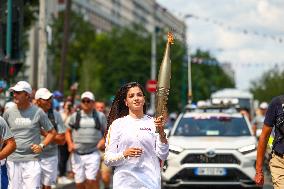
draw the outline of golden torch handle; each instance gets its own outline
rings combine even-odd
[[[156,118],[162,116],[164,116],[165,113],[167,113],[167,104],[170,87],[171,70],[170,51],[170,45],[173,44],[174,40],[173,33],[169,32],[168,33],[168,39],[165,50],[163,60],[161,64],[158,76],[158,83],[156,93],[156,112],[155,116]],[[159,130],[156,130],[156,132],[159,132]]]

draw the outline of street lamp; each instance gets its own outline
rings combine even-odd
[[[190,47],[191,46],[187,45],[186,33],[185,36],[185,45],[186,49],[187,61],[188,68],[187,72],[188,76],[188,91],[187,95],[188,99],[186,100],[188,100],[188,104],[191,104],[192,102],[192,85],[191,68],[191,62],[190,51]],[[184,20],[188,19],[186,18],[191,18],[195,16],[191,14],[187,14],[185,15],[184,16]]]

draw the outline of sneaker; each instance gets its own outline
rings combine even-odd
[[[52,189],[56,189],[56,185],[54,184],[52,184],[51,187]]]
[[[58,184],[64,184],[62,185],[66,184],[70,184],[74,182],[74,181],[64,176],[60,177],[58,179]]]

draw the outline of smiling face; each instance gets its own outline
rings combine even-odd
[[[145,103],[145,98],[143,93],[141,89],[137,86],[130,88],[127,93],[126,99],[125,100],[125,104],[129,109],[130,111],[135,112],[139,111],[138,112],[142,111],[143,113],[143,107]]]

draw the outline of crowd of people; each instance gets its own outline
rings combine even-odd
[[[64,99],[62,94],[58,91],[52,92],[45,88],[33,90],[27,81],[20,81],[8,90],[13,94],[13,101],[6,103],[4,112],[0,119],[1,149],[0,153],[1,165],[1,188],[18,189],[35,188],[50,189],[57,184],[66,184],[74,182],[78,189],[97,189],[101,183],[105,189],[110,188],[111,179],[113,182],[113,188],[135,188],[139,187],[159,189],[161,185],[160,167],[168,155],[169,148],[164,130],[164,122],[162,117],[154,119],[146,114],[145,94],[141,85],[135,82],[126,84],[119,89],[111,107],[109,113],[104,102],[95,101],[95,95],[90,91],[85,91],[79,96],[75,94],[76,90],[72,89],[71,95]],[[159,133],[154,132],[158,126]]]
[[[146,114],[145,92],[142,86],[136,82],[127,83],[118,90],[109,111],[104,102],[96,101],[94,94],[90,91],[85,91],[80,95],[76,95],[76,89],[71,89],[71,95],[64,99],[62,94],[58,91],[52,92],[45,88],[33,90],[27,81],[19,81],[9,89],[14,99],[6,103],[0,121],[0,132],[1,188],[18,189],[35,188],[50,189],[57,184],[68,184],[74,182],[78,189],[98,189],[102,183],[105,189],[110,188],[111,180],[113,189],[124,188],[139,188],[156,189],[161,188],[161,167],[169,152],[169,147],[166,136],[165,130],[167,126],[163,117],[153,118]],[[282,140],[284,136],[283,127],[284,97],[280,96],[273,99],[271,103],[262,102],[257,110],[255,118],[251,119],[248,113],[242,112],[253,125],[253,132],[259,139],[256,167],[256,173],[255,180],[257,184],[262,185],[264,181],[263,166],[265,152],[267,144],[274,136],[274,142],[270,144],[272,148],[272,156],[269,164],[274,187],[283,188],[282,178],[284,146]]]

